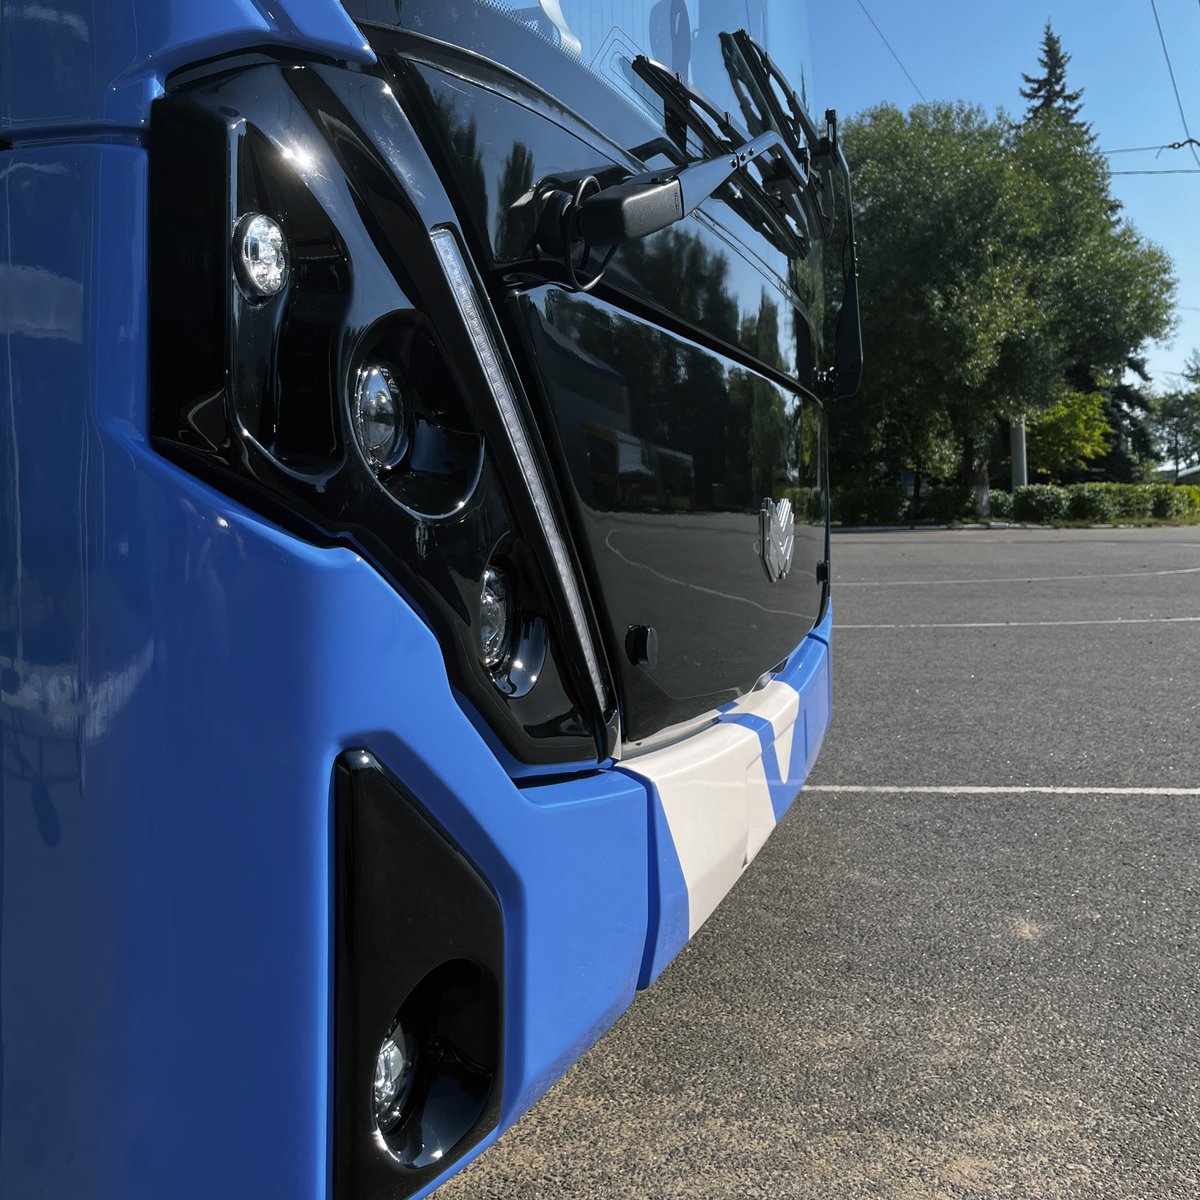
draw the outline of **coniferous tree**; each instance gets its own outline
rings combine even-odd
[[[1031,103],[1025,117],[1027,121],[1049,117],[1061,120],[1086,130],[1088,125],[1078,119],[1081,108],[1082,89],[1068,92],[1066,84],[1066,67],[1072,56],[1063,51],[1061,42],[1047,20],[1038,62],[1044,71],[1041,76],[1021,75],[1028,86],[1020,89],[1020,95]]]

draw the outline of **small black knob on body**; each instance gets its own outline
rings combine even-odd
[[[816,579],[818,583],[823,584],[829,582],[830,574],[830,564],[828,560],[823,560],[816,563]]]
[[[636,666],[647,665],[652,667],[656,664],[658,655],[658,639],[656,631],[653,627],[638,625],[628,627],[625,638],[625,649],[630,662]]]

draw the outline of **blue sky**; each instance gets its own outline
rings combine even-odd
[[[1184,132],[1149,0],[1001,0],[995,4],[970,0],[864,0],[867,8],[927,100],[962,100],[1020,115],[1026,105],[1018,94],[1022,72],[1036,74],[1043,27],[1048,17],[1071,57],[1067,76],[1070,87],[1084,89],[1082,116],[1091,123],[1102,150],[1157,145],[1183,139]],[[1178,329],[1169,345],[1150,344],[1148,358],[1156,387],[1166,389],[1184,382],[1167,372],[1180,372],[1189,351],[1200,348],[1200,175],[1114,176],[1113,191],[1140,232],[1163,247],[1174,260],[1178,282]],[[814,59],[814,104],[852,114],[883,100],[906,109],[921,100],[855,0],[809,5]],[[1194,137],[1200,132],[1200,0],[1156,0],[1188,124]],[[1187,148],[1173,151],[1120,154],[1109,159],[1115,170],[1199,168]]]

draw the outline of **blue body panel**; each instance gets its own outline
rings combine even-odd
[[[146,153],[136,138],[165,69],[234,48],[280,41],[344,59],[365,54],[355,28],[333,0],[272,2],[139,0],[105,6],[51,1],[0,6],[0,120],[17,147],[0,155],[0,326],[4,363],[0,400],[0,1195],[13,1198],[325,1197],[329,1184],[331,770],[343,748],[366,745],[467,854],[499,895],[506,931],[504,1127],[529,1106],[612,1022],[687,938],[686,889],[650,788],[617,768],[519,788],[461,707],[430,629],[369,564],[348,550],[317,548],[255,516],[157,455],[147,441]],[[828,622],[799,648],[784,675],[800,691],[807,732],[787,773],[772,764],[780,812],[803,779],[828,720]],[[115,128],[133,132],[131,144],[100,144]]]
[[[5,0],[0,5],[0,126],[6,137],[93,136],[109,131],[141,132],[147,124],[149,104],[161,91],[163,78],[175,69],[220,55],[251,48],[288,47],[344,61],[373,61],[374,56],[337,0],[114,0],[100,5],[91,0],[41,0],[37,4]]]

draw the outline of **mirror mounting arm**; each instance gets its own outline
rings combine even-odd
[[[767,153],[775,156],[784,184],[803,187],[804,172],[779,134],[771,130],[725,152],[686,166],[646,172],[603,186],[594,179],[591,188],[566,190],[569,181],[555,180],[541,193],[542,210],[537,223],[537,248],[556,257],[564,256],[578,240],[592,246],[615,246],[644,238],[684,219],[736,174]]]

